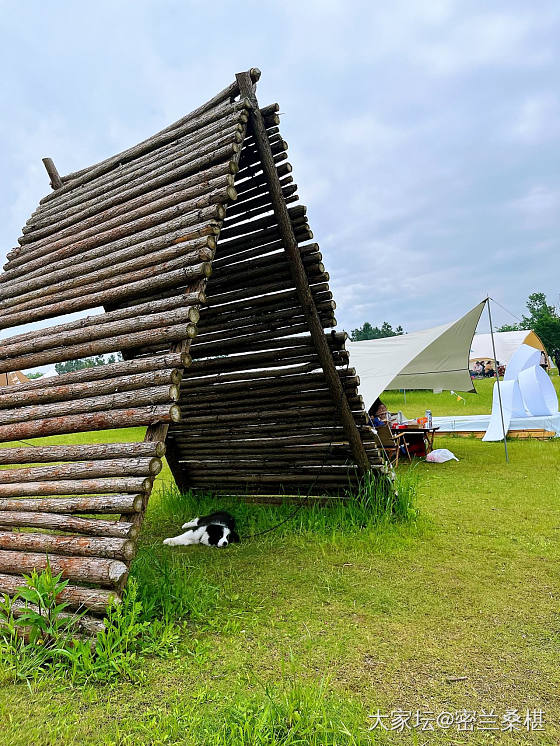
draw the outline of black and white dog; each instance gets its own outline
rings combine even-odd
[[[240,538],[235,529],[235,520],[232,515],[224,511],[218,511],[209,515],[196,518],[186,523],[181,527],[186,530],[183,534],[165,539],[162,543],[172,546],[184,546],[200,544],[222,548],[228,546],[229,543],[238,543]]]

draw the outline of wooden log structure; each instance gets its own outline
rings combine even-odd
[[[0,593],[15,595],[23,583],[22,574],[50,566],[70,581],[60,597],[72,610],[86,610],[81,629],[92,634],[99,630],[105,605],[120,598],[133,559],[150,494],[165,455],[179,489],[205,490],[276,503],[281,495],[306,501],[343,499],[367,470],[385,474],[386,464],[377,449],[345,346],[345,334],[334,331],[336,308],[320,248],[314,240],[287,157],[288,144],[281,138],[278,103],[260,108],[255,91],[261,73],[255,68],[243,73],[207,103],[150,138],[89,168],[62,177],[50,158],[43,159],[52,187],[27,222],[0,275],[0,329],[42,321],[43,328],[4,337],[0,351],[0,374],[97,355],[121,353],[120,361],[3,387],[0,393]],[[97,430],[139,429],[110,443],[97,442]],[[68,437],[48,446],[35,438],[88,433],[75,444]]]

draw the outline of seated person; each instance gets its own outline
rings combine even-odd
[[[390,415],[385,405],[381,401],[379,397],[378,397],[367,412],[374,427],[388,426],[390,420]]]

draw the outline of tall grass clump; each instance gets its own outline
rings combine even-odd
[[[345,698],[336,697],[327,687],[324,681],[319,684],[289,681],[280,686],[265,685],[262,690],[251,695],[239,698],[220,713],[220,724],[214,732],[200,733],[204,728],[198,728],[199,742],[209,746],[293,746],[301,744],[308,746],[366,746],[374,743],[373,737],[367,730],[367,720],[360,706]]]
[[[103,627],[95,637],[84,635],[79,625],[84,613],[70,613],[67,604],[58,600],[68,581],[62,580],[61,573],[53,575],[48,564],[46,569],[24,577],[24,585],[12,599],[5,594],[0,603],[0,675],[5,681],[37,680],[63,680],[73,685],[90,682],[107,683],[122,679],[134,680],[141,677],[140,658],[148,653],[165,657],[175,646],[179,636],[172,626],[161,623],[151,623],[143,618],[142,604],[137,597],[137,585],[133,578],[128,584],[121,603],[109,605]]]

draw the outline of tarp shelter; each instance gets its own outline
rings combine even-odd
[[[514,354],[522,344],[530,346],[540,351],[546,351],[543,343],[535,332],[531,330],[522,330],[520,331],[494,332],[494,338],[496,350],[496,357],[500,365],[507,365]],[[492,340],[490,332],[485,334],[476,334],[473,339],[469,358],[471,365],[477,360],[494,360],[494,355],[492,345]]]
[[[368,408],[385,389],[429,389],[438,388],[463,391],[474,391],[469,371],[469,352],[474,334],[486,302],[484,300],[458,320],[436,327],[399,336],[347,343],[351,364],[356,369],[360,379],[359,390]]]

